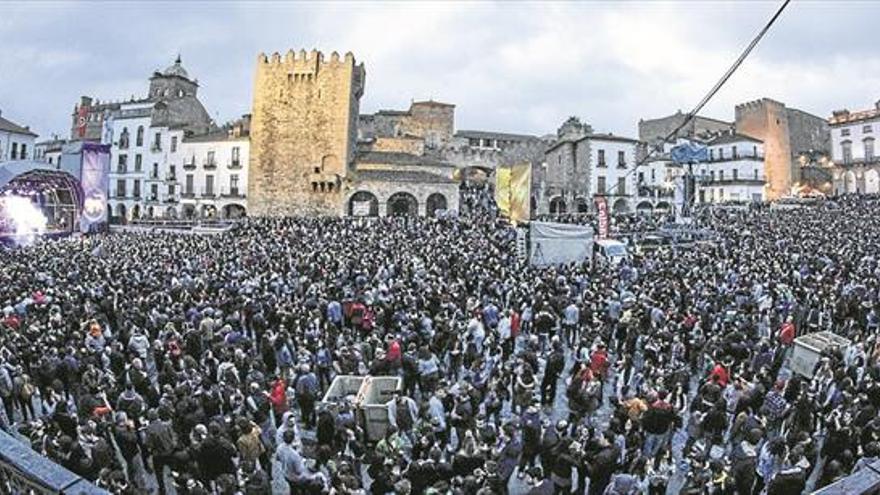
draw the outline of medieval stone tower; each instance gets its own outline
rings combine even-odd
[[[735,125],[737,132],[764,141],[765,165],[764,165],[767,184],[765,199],[773,200],[789,195],[793,183],[796,179],[794,175],[788,115],[784,104],[767,98],[740,104],[735,107]]]
[[[351,52],[342,57],[334,52],[327,61],[319,51],[290,51],[283,57],[276,53],[268,57],[262,53],[258,58],[255,78],[251,130],[250,166],[248,185],[249,214],[257,216],[317,215],[339,215],[343,213],[343,187],[355,154],[360,99],[364,88],[365,72],[363,64],[357,65]]]

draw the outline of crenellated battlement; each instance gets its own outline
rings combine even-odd
[[[770,107],[785,108],[784,103],[765,97],[760,99],[750,101],[735,105],[735,111],[740,112],[760,110]]]
[[[323,68],[328,68],[342,65],[351,66],[355,66],[355,60],[354,56],[351,52],[347,52],[344,56],[340,56],[338,52],[332,52],[329,57],[325,57],[323,52],[313,49],[310,52],[303,49],[297,51],[291,49],[283,55],[277,52],[268,55],[264,53],[258,54],[258,67],[276,68],[290,71],[291,70],[298,72],[310,72],[317,73]]]

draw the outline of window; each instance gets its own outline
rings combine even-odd
[[[639,184],[644,184],[645,180],[645,177],[643,172],[639,172],[638,175],[638,180]]]
[[[151,194],[150,199],[154,201],[158,200],[158,184],[152,184],[151,187]]]
[[[169,173],[168,175],[170,180],[174,180],[176,176],[176,166],[174,165],[170,165],[169,168]]]
[[[841,145],[843,164],[850,164],[852,161],[852,143],[849,141],[842,141]]]
[[[734,181],[738,180],[738,171],[737,169],[733,169],[732,172]]]
[[[651,169],[651,180],[653,184],[656,180],[655,174],[655,170],[653,169]]]
[[[215,162],[215,152],[213,151],[208,151],[206,164],[210,166],[213,166]]]
[[[121,174],[123,174],[127,173],[127,155],[125,154],[120,154],[118,158],[118,163],[117,172]]]
[[[153,163],[151,177],[155,179],[157,179],[159,174],[158,173],[158,163]]]
[[[757,146],[755,145],[753,145],[753,157],[757,157],[758,156],[757,151]]]
[[[869,138],[864,140],[864,148],[865,162],[869,162],[873,161],[875,157],[874,150],[874,138]]]
[[[756,168],[754,171],[754,179],[757,180],[759,179],[758,175],[758,171]]]
[[[140,192],[140,188],[141,184],[140,180],[134,180],[133,187],[133,197],[139,199],[141,195]]]
[[[718,149],[719,153],[719,160],[723,160],[724,158],[724,152],[723,148],[720,148]]]
[[[152,148],[155,151],[160,151],[161,149],[161,133],[155,133]]]
[[[127,127],[124,127],[120,135],[118,143],[118,147],[121,149],[127,149],[129,144],[129,133]]]
[[[710,172],[710,179],[713,183],[715,180],[715,172],[714,170]]]
[[[597,194],[604,195],[606,191],[606,177],[603,176],[599,176],[597,180]]]
[[[473,147],[479,147],[480,140],[476,138],[469,138],[469,145]]]
[[[237,167],[240,165],[240,148],[238,147],[233,147],[232,150],[232,155],[231,159],[232,163],[232,166]]]
[[[230,194],[235,195],[239,194],[238,193],[239,181],[239,177],[237,174],[234,174],[230,175]]]
[[[724,172],[725,171],[721,170],[719,172],[719,181],[724,181]]]
[[[625,195],[626,193],[626,178],[624,177],[619,177],[617,181],[617,187],[616,194],[621,195]]]
[[[709,150],[710,156],[709,155],[710,161],[714,161],[714,150],[712,149]]]
[[[737,158],[737,148],[734,144],[734,146],[732,146],[732,158],[735,159]]]
[[[136,137],[136,146],[143,146],[144,138],[144,130],[143,126],[139,126],[137,130]]]
[[[841,128],[841,133],[840,135],[845,137],[846,136],[850,136],[850,129],[846,128],[842,129]]]
[[[117,180],[116,191],[116,197],[120,198],[124,198],[126,195],[126,184],[124,179],[119,179]]]
[[[618,167],[624,168],[626,165],[625,156],[625,152],[623,151],[618,151]]]
[[[178,136],[173,136],[171,139],[171,147],[170,151],[173,153],[177,151],[178,140]]]
[[[175,192],[175,187],[173,184],[169,184],[167,187],[167,192],[168,196],[174,196]]]
[[[27,145],[24,143],[21,144],[20,158],[23,160],[27,159]]]
[[[865,134],[872,133],[872,126],[870,125],[864,125],[862,131]]]
[[[604,167],[606,166],[605,157],[605,150],[600,149],[599,151],[598,149],[598,166],[600,167]]]
[[[205,178],[205,195],[212,196],[214,193],[214,176],[212,175],[206,175]]]
[[[194,184],[194,175],[192,174],[187,174],[185,180],[185,190],[186,194],[193,194]]]
[[[14,142],[13,141],[11,148],[11,159],[13,160],[17,159],[18,153],[18,143]]]
[[[140,154],[136,154],[135,157],[134,166],[135,172],[141,172],[142,168],[142,155]]]

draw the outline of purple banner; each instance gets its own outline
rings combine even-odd
[[[93,230],[108,219],[107,208],[107,193],[109,186],[110,146],[91,143],[84,143],[82,149],[82,166],[81,183],[84,197],[80,224],[81,232],[85,233]]]

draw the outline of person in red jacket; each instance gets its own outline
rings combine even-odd
[[[790,346],[793,342],[795,338],[796,334],[796,328],[790,316],[782,326],[781,326],[778,337],[780,342],[783,346]]]
[[[609,366],[607,351],[605,345],[600,343],[590,357],[590,369],[594,375],[603,380]]]
[[[708,381],[715,381],[722,389],[726,386],[730,379],[729,372],[725,363],[718,361],[710,372]]]
[[[288,402],[286,392],[287,385],[284,379],[279,376],[272,385],[269,395],[269,400],[272,405],[275,417],[280,419],[288,409]]]

